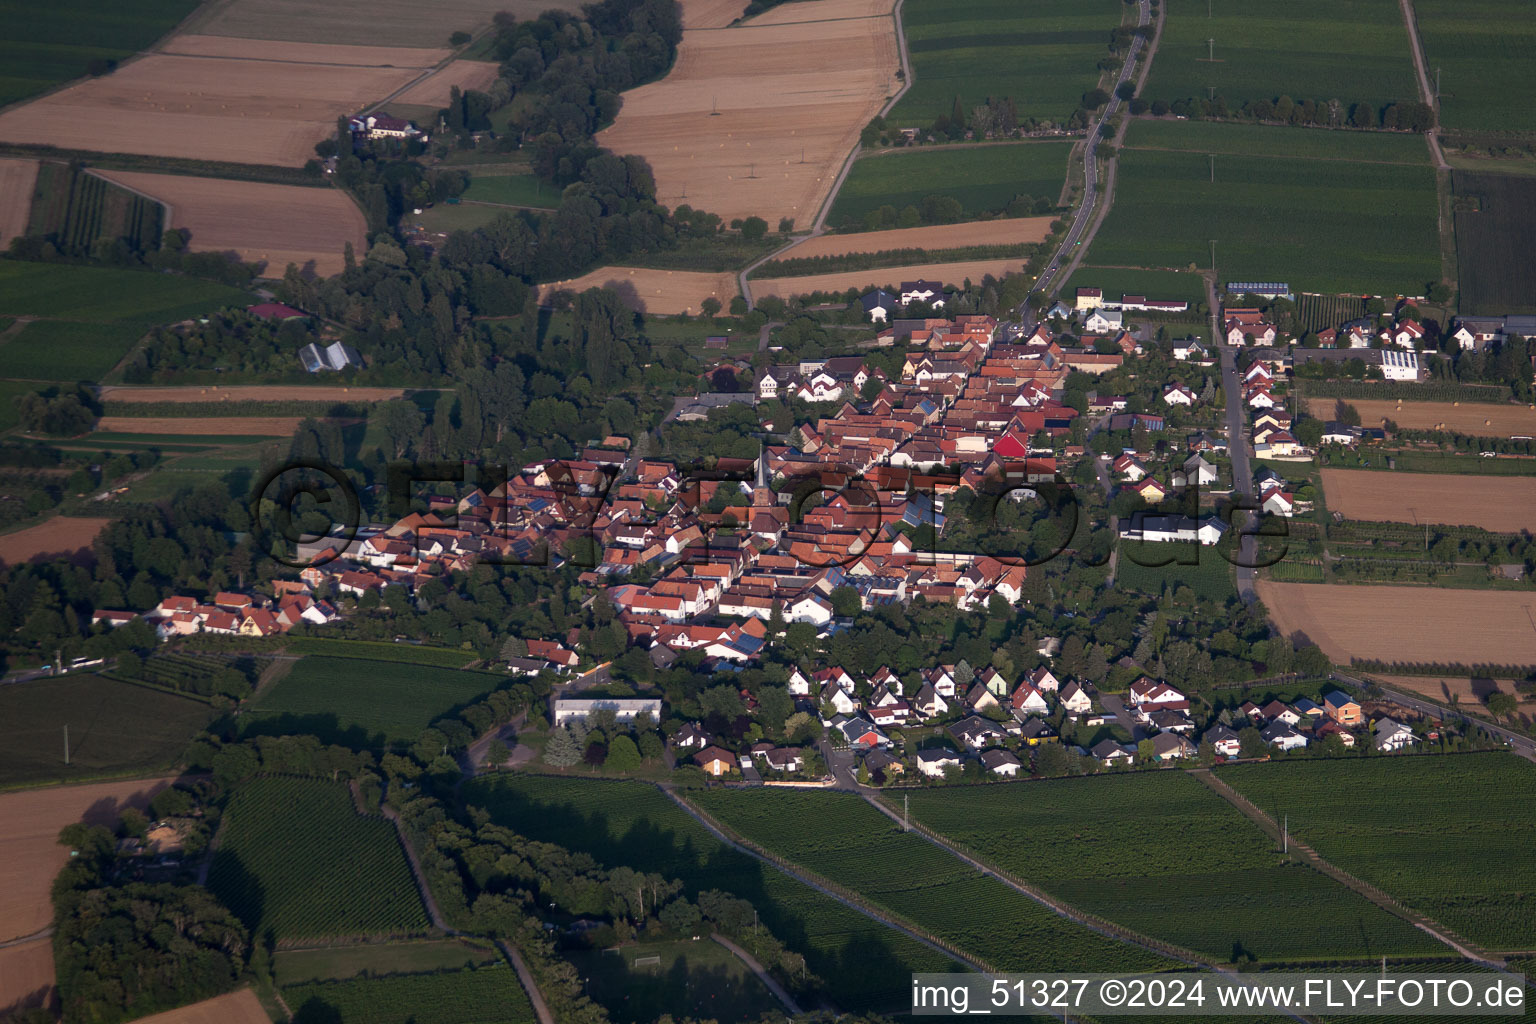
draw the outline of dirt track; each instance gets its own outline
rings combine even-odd
[[[8,246],[11,238],[25,233],[30,215],[31,202],[38,168],[37,160],[14,158],[0,158],[0,251]]]
[[[1381,426],[1384,420],[1391,419],[1404,429],[1443,430],[1484,437],[1536,436],[1536,409],[1524,405],[1477,403],[1423,402],[1399,402],[1392,400],[1344,400],[1359,412],[1362,424],[1373,427]],[[1326,420],[1335,419],[1337,400],[1329,398],[1314,398],[1307,401],[1309,412],[1315,417]]]
[[[828,292],[841,292],[851,288],[860,289],[885,285],[898,285],[902,282],[921,278],[959,286],[967,277],[977,283],[987,274],[1000,278],[1003,274],[1022,270],[1022,258],[939,264],[927,264],[786,278],[752,278],[753,296],[776,295],[782,297],[819,291]],[[798,253],[797,248],[786,255],[792,257]]]
[[[1002,219],[982,222],[842,234],[827,234],[808,239],[785,254],[785,259],[792,259],[908,249],[936,250],[986,245],[1013,245],[1041,242],[1048,234],[1052,217]]]
[[[8,564],[21,564],[41,555],[67,554],[90,546],[97,534],[112,520],[104,518],[56,516],[41,523],[15,532],[0,535],[0,562]]]
[[[199,436],[206,435],[258,435],[287,436],[293,433],[303,418],[298,416],[282,417],[150,417],[104,416],[97,421],[96,430],[100,432]]]
[[[541,301],[554,291],[565,289],[577,292],[594,287],[610,287],[615,289],[631,308],[654,314],[697,314],[704,299],[713,296],[725,307],[738,293],[736,277],[729,273],[708,273],[605,266],[581,277],[539,286]]]
[[[1355,520],[1475,526],[1495,532],[1513,532],[1536,529],[1536,477],[1508,476],[1441,475],[1324,468],[1320,471],[1328,509]]]
[[[401,397],[405,389],[374,387],[309,386],[238,386],[137,387],[105,386],[100,389],[101,399],[117,402],[181,402],[185,403],[263,401],[372,402]]]
[[[190,248],[196,251],[237,251],[243,260],[265,262],[265,277],[281,277],[289,263],[311,268],[320,276],[330,276],[344,269],[344,247],[349,241],[360,255],[367,248],[366,219],[353,201],[339,189],[305,187],[125,171],[97,171],[98,175],[171,204],[171,227],[190,230]]]

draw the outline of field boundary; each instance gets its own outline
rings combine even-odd
[[[99,173],[94,169],[87,166],[82,168],[84,173],[103,181],[113,187],[121,189],[151,202],[158,204],[162,209],[164,218],[164,230],[170,230],[172,224],[173,206],[166,200],[149,194],[122,182],[112,180]]]

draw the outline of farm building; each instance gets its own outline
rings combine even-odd
[[[617,723],[632,723],[640,714],[649,714],[655,722],[661,720],[662,701],[658,698],[557,698],[553,703],[553,717],[555,726],[562,726],[573,720],[585,721],[588,716],[600,710],[613,711]]]
[[[1250,295],[1259,296],[1270,300],[1283,299],[1289,301],[1295,301],[1294,297],[1288,284],[1283,282],[1227,282],[1226,291],[1233,295]]]
[[[350,119],[349,127],[354,136],[361,136],[368,139],[418,139],[423,142],[429,141],[429,137],[411,121],[380,113],[356,116]]]
[[[1381,351],[1383,377],[1390,381],[1420,381],[1420,366],[1417,352],[1386,349]]]
[[[308,318],[309,314],[290,306],[275,302],[268,302],[253,305],[247,308],[247,312],[257,318],[267,320],[284,321]]]
[[[344,342],[335,342],[323,348],[314,342],[303,347],[298,354],[307,372],[314,373],[325,371],[339,371],[351,366],[361,367],[364,363],[356,349]]]

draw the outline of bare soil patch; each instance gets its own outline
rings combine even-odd
[[[53,912],[49,895],[53,878],[68,859],[68,850],[56,842],[60,829],[77,821],[114,827],[121,812],[129,806],[144,809],[151,798],[175,779],[159,778],[53,787],[0,794],[0,942],[35,934],[52,923]]]
[[[38,168],[37,160],[13,158],[0,158],[0,249],[4,249],[12,238],[25,233],[30,215],[31,202]]]
[[[337,0],[321,4],[310,0],[235,0],[224,5],[207,5],[191,28],[212,35],[344,44],[411,47],[424,45],[446,45],[452,31],[475,31],[490,24],[493,14],[505,10],[520,20],[529,20],[549,9],[578,10],[585,0],[435,0],[431,4],[413,0]]]
[[[1482,476],[1451,474],[1441,475],[1324,468],[1321,473],[1328,509],[1358,520],[1474,526],[1497,532],[1513,532],[1536,529],[1536,479],[1520,476]]]
[[[97,534],[112,520],[98,517],[71,517],[57,516],[36,525],[10,533],[0,534],[0,562],[15,565],[46,555],[68,554],[90,546]],[[0,893],[5,889],[0,884]]]
[[[1522,405],[1496,405],[1487,403],[1399,402],[1388,400],[1345,400],[1359,412],[1362,424],[1376,428],[1389,418],[1405,429],[1440,430],[1476,436],[1505,437],[1516,435],[1536,436],[1536,409]],[[1337,400],[1329,398],[1308,399],[1309,412],[1315,417],[1327,420],[1335,419]]]
[[[140,1019],[134,1024],[270,1024],[270,1019],[252,990],[247,988],[173,1010]]]
[[[747,0],[681,0],[683,24],[685,29],[693,29],[725,28],[740,17],[746,6]]]
[[[1300,631],[1338,663],[1347,664],[1352,657],[1389,661],[1536,664],[1536,595],[1505,591],[1451,590],[1446,588],[1286,583],[1261,580],[1255,586],[1277,628],[1287,635]]]
[[[0,949],[0,1015],[19,1009],[49,1006],[53,1001],[55,974],[51,939],[45,938],[33,942]]]
[[[136,172],[99,171],[100,176],[166,202],[171,206],[170,226],[190,231],[190,247],[196,251],[237,251],[243,260],[265,262],[265,276],[280,277],[290,262],[312,270],[321,277],[330,276],[344,270],[344,253],[347,242],[360,254],[367,249],[366,219],[348,195],[340,190]]]
[[[890,16],[893,5],[885,0],[815,0],[815,2],[794,2],[781,4],[749,20],[746,25],[753,26],[795,24],[823,21]]]
[[[432,68],[451,55],[450,49],[415,46],[353,46],[314,42],[301,42],[191,34],[180,34],[165,42],[157,52],[174,55],[266,60],[360,67]]]
[[[725,307],[739,292],[736,276],[729,273],[714,273],[619,267],[604,267],[577,278],[540,285],[540,300],[545,301],[551,293],[562,289],[578,292],[595,287],[613,288],[632,309],[651,314],[697,314],[704,299],[714,297]]]
[[[192,57],[154,54],[132,62],[107,77],[86,80],[0,115],[0,140],[88,150],[297,167],[314,156],[313,144],[335,132],[337,114],[352,112],[414,80],[420,73],[416,68],[359,67],[312,63]]]
[[[910,249],[936,250],[988,245],[1018,245],[1042,242],[1049,233],[1050,217],[1002,219],[982,222],[842,234],[828,234],[809,239],[785,254],[784,259],[791,259]]]
[[[441,108],[448,104],[451,97],[450,90],[454,85],[465,91],[471,90],[486,91],[498,78],[499,65],[491,62],[460,60],[451,62],[391,100],[391,104],[417,105]]]
[[[402,388],[322,386],[276,386],[249,385],[245,386],[202,386],[156,387],[106,386],[100,388],[101,399],[117,402],[173,402],[200,403],[214,401],[240,402],[255,401],[374,402],[401,397],[405,392]]]
[[[105,416],[98,420],[96,430],[101,432],[180,435],[260,435],[287,436],[293,433],[303,418],[297,416],[285,417],[150,417]]]
[[[1435,700],[1448,701],[1453,695],[1459,698],[1461,705],[1479,704],[1485,701],[1488,695],[1495,692],[1516,693],[1514,681],[1507,679],[1433,677],[1427,676],[1370,674],[1370,677],[1390,687],[1420,694]]]
[[[669,206],[687,203],[730,219],[758,215],[774,226],[786,216],[802,227],[813,220],[860,131],[898,87],[899,61],[893,19],[883,15],[799,24],[759,24],[755,21],[733,29],[686,29],[674,67],[665,79],[628,92],[616,122],[598,136],[598,143],[615,151],[646,156],[655,173],[660,201]],[[784,5],[827,14],[825,3]]]
[[[782,298],[814,292],[841,292],[851,288],[866,288],[920,279],[960,285],[967,277],[976,283],[989,274],[995,277],[1022,270],[1023,259],[989,260],[916,265],[795,277],[752,280],[753,296],[776,295]],[[793,259],[798,250],[791,250],[786,256]]]

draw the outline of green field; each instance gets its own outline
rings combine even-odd
[[[959,201],[968,217],[1001,211],[1018,196],[1045,197],[1054,205],[1063,187],[1071,143],[1054,141],[998,145],[951,151],[940,148],[884,153],[859,159],[838,194],[830,215],[830,222],[840,226],[849,222],[861,224],[866,215],[886,204],[899,211],[909,205],[920,207],[923,199],[931,195],[949,196]]]
[[[151,772],[173,765],[196,733],[213,717],[210,708],[202,702],[94,675],[69,675],[61,678],[0,686],[0,724],[6,741],[0,745],[0,786],[56,780],[85,779],[112,773]],[[70,762],[63,764],[64,726],[69,728]]]
[[[38,320],[30,323],[0,347],[0,376],[18,379],[47,380],[98,380],[109,372],[126,354],[145,332],[145,326],[134,322],[109,324],[46,320]]]
[[[1121,542],[1119,556],[1116,562],[1116,586],[1160,597],[1166,591],[1180,586],[1188,586],[1202,599],[1222,602],[1236,596],[1233,565],[1211,548],[1188,544]],[[1184,565],[1175,562],[1161,566],[1141,564],[1171,559],[1196,559],[1196,564]]]
[[[490,175],[480,174],[474,175],[462,198],[467,201],[505,205],[552,209],[559,205],[561,190],[555,186],[541,182],[534,174],[520,174]]]
[[[346,784],[305,778],[260,777],[240,784],[228,806],[207,885],[259,936],[271,932],[278,940],[424,932],[429,924],[394,827],[382,818],[357,815]]]
[[[901,12],[913,68],[913,85],[886,119],[895,127],[926,126],[940,116],[948,116],[957,96],[966,113],[989,98],[1013,98],[1019,117],[1065,121],[1079,105],[1082,94],[1096,87],[1099,77],[1096,62],[1108,54],[1109,33],[1121,22],[1124,5],[1107,0],[1035,0],[1027,5],[1010,0],[907,0]]]
[[[89,257],[96,241],[122,239],[137,253],[158,248],[164,211],[161,204],[85,171],[76,165],[45,162],[40,165],[27,234],[49,238],[64,254]]]
[[[1536,130],[1536,113],[1529,100],[1536,95],[1536,64],[1530,57],[1536,46],[1536,23],[1527,0],[1412,0],[1428,69],[1441,68],[1440,124],[1447,129],[1475,132],[1528,132]]]
[[[284,649],[290,654],[324,655],[335,657],[398,662],[449,668],[460,668],[479,658],[474,652],[454,648],[422,646],[384,641],[352,640],[329,637],[304,636],[287,638]]]
[[[625,866],[682,880],[688,893],[717,888],[752,902],[767,929],[791,948],[806,955],[809,970],[827,984],[826,995],[845,1011],[861,1012],[910,1006],[906,991],[912,972],[951,970],[954,961],[849,908],[758,861],[722,844],[656,788],[640,783],[517,775],[468,781],[460,794],[467,805],[487,808],[494,820],[532,838],[590,854],[607,867]]]
[[[1164,0],[1167,18],[1144,96],[1148,100],[1206,99],[1209,86],[1233,108],[1254,100],[1274,100],[1286,94],[1295,101],[1339,99],[1346,108],[1358,101],[1379,108],[1394,102],[1419,101],[1407,32],[1396,0],[1289,0],[1283,5],[1247,0],[1177,0]]]
[[[1460,309],[1464,313],[1503,314],[1536,312],[1536,262],[1509,258],[1536,229],[1536,177],[1457,171],[1452,173]]]
[[[1529,950],[1536,946],[1536,860],[1529,854],[1536,837],[1536,809],[1529,797],[1536,788],[1536,766],[1509,753],[1495,753],[1287,763],[1222,769],[1219,776],[1271,815],[1285,815],[1293,832],[1326,859],[1488,949]]]
[[[1289,128],[1135,121],[1120,160],[1115,201],[1090,252],[1092,262],[1105,265],[1210,267],[1210,242],[1214,239],[1220,279],[1283,280],[1295,290],[1416,294],[1441,274],[1435,177],[1424,149],[1413,163],[1405,162],[1404,139],[1383,135],[1368,136]],[[1365,162],[1361,139],[1379,142],[1378,163]],[[1208,156],[1217,145],[1224,147],[1214,160],[1214,183]],[[1284,156],[1292,141],[1305,156]],[[1338,158],[1322,159],[1317,154],[1332,146]]]
[[[120,61],[157,40],[199,5],[196,0],[143,0],[127,5],[107,0],[64,0],[58,3],[40,4],[26,0],[0,0],[0,21],[7,27],[0,45],[0,105],[8,104],[87,73],[87,64],[94,59]]]
[[[479,944],[461,939],[445,939],[373,944],[347,945],[276,951],[273,955],[273,971],[276,982],[281,988],[314,982],[345,980],[363,974],[373,975],[443,971],[495,963],[500,960],[500,954],[489,944]]]
[[[642,942],[612,949],[572,951],[567,957],[587,983],[589,997],[605,1007],[613,1024],[652,1024],[664,1015],[733,1024],[739,1021],[757,1021],[776,1000],[735,955],[713,941]],[[654,956],[661,958],[658,964],[636,965],[637,959]]]
[[[1204,281],[1199,275],[1186,272],[1080,266],[1062,289],[1062,297],[1070,304],[1078,287],[1101,288],[1106,299],[1118,301],[1124,294],[1143,295],[1150,299],[1187,300],[1191,305],[1191,317],[1196,304],[1208,300]]]
[[[1139,971],[1171,968],[1172,962],[1143,949],[1106,938],[1056,915],[1040,904],[976,870],[920,836],[902,832],[899,826],[852,794],[794,791],[714,789],[694,795],[696,802],[718,820],[754,842],[837,883],[936,934],[1001,971]]]
[[[430,1021],[434,1024],[531,1024],[535,1019],[533,1008],[510,966],[500,963],[475,969],[426,974],[406,974],[284,987],[282,995],[298,1021],[323,1021],[332,1024],[419,1024]]]
[[[149,324],[166,324],[226,306],[244,305],[253,300],[247,292],[210,281],[148,271],[56,264],[0,261],[0,314],[55,318],[103,323],[127,321]]]
[[[359,749],[379,750],[392,744],[414,741],[429,724],[460,706],[472,703],[504,682],[506,677],[423,665],[385,663],[377,660],[308,656],[299,661],[288,674],[263,691],[241,717],[243,734],[314,734],[329,743],[341,743]]]
[[[1283,859],[1270,839],[1219,796],[1183,771],[1164,771],[1124,776],[1057,780],[1042,784],[914,791],[910,803],[912,816],[1006,870],[1031,880],[1068,903],[1141,932],[1224,960],[1240,949],[1262,960],[1370,958],[1385,955],[1432,953],[1444,949],[1433,939],[1315,870]]]

